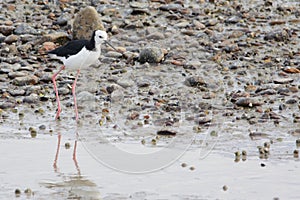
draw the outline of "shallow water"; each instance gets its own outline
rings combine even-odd
[[[300,199],[300,194],[298,187],[299,180],[297,175],[300,165],[299,158],[293,158],[291,152],[281,151],[282,155],[271,155],[269,159],[259,159],[253,148],[244,145],[242,149],[250,149],[245,161],[235,162],[234,149],[229,145],[233,142],[218,140],[211,152],[210,147],[197,144],[192,144],[182,156],[166,167],[158,169],[151,173],[141,173],[137,174],[120,172],[123,166],[116,170],[105,165],[106,159],[101,163],[95,159],[101,158],[97,151],[90,151],[92,141],[78,141],[76,160],[73,159],[74,135],[61,133],[60,151],[57,155],[58,133],[51,134],[40,134],[35,138],[31,138],[29,134],[24,134],[22,138],[18,137],[12,138],[0,138],[0,151],[2,155],[0,159],[1,167],[0,173],[1,187],[1,199],[11,199],[15,198],[14,190],[18,188],[22,191],[21,196],[15,199],[25,199],[29,198],[38,199],[140,199],[224,199],[271,199],[275,197],[282,199]],[[142,145],[141,143],[127,141],[124,136],[121,141],[112,143],[131,152],[147,153],[152,152],[142,150],[148,148],[161,150],[169,139],[162,139],[161,146]],[[109,146],[105,143],[98,143],[103,154],[109,155]],[[23,191],[29,187],[34,194],[28,197]],[[120,159],[117,154],[111,153],[111,159]],[[140,165],[138,160],[130,160],[133,165]],[[72,146],[67,150],[65,146],[66,141]],[[245,143],[248,139],[240,138],[240,142]],[[225,184],[227,188],[226,192],[222,189]],[[286,141],[285,146],[293,145]],[[206,141],[217,141],[211,138]],[[182,167],[182,163],[186,163],[186,167]],[[265,167],[261,167],[261,163],[265,163]],[[276,143],[271,148],[276,149]],[[55,163],[56,153],[58,158]],[[85,138],[79,137],[80,140]]]
[[[99,120],[104,115],[98,110],[91,111],[90,106],[82,107],[78,110],[81,117],[79,125],[75,123],[73,107],[65,107],[58,122],[54,120],[55,106],[50,101],[47,107],[41,105],[44,111],[43,115],[35,112],[40,105],[32,109],[23,104],[3,118],[0,136],[0,147],[1,157],[0,180],[1,184],[0,193],[0,199],[111,199],[162,199],[271,199],[277,197],[281,199],[300,199],[298,171],[300,166],[300,159],[293,156],[298,136],[291,134],[298,126],[290,123],[290,116],[286,115],[279,125],[275,126],[272,120],[257,125],[255,130],[248,130],[250,126],[243,120],[232,121],[232,117],[227,119],[221,116],[227,110],[219,104],[206,116],[212,119],[210,126],[203,126],[199,133],[193,130],[195,124],[194,120],[187,120],[189,115],[195,115],[191,112],[181,112],[178,123],[169,128],[156,123],[140,126],[135,125],[136,121],[129,121],[125,119],[129,111],[120,112],[121,107],[117,103],[107,106],[111,120],[104,120],[100,127]],[[263,146],[265,142],[271,142],[270,153],[267,158],[259,158],[258,146]],[[177,132],[175,137],[157,136],[156,132],[164,128]],[[148,114],[152,118],[151,122],[160,117],[153,114],[157,111],[145,112],[141,110],[141,116]],[[234,152],[243,150],[247,151],[247,156],[236,159]],[[29,127],[37,128],[37,138],[31,138]],[[248,137],[250,132],[258,131],[264,133],[254,138]],[[34,194],[28,195],[23,192],[26,188],[30,188]],[[76,159],[72,159],[76,140],[77,141]],[[21,192],[20,197],[16,197],[14,191],[19,188]],[[139,101],[138,97],[121,97]],[[244,111],[235,110],[236,115],[240,116]],[[46,125],[44,130],[39,129],[39,125]],[[58,147],[58,135],[61,135],[61,141]],[[66,143],[70,143],[70,148],[65,148]],[[25,113],[20,118],[19,113]],[[95,100],[95,106],[99,106]],[[224,186],[228,188],[225,192]]]

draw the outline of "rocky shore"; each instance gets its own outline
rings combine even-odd
[[[15,109],[30,108],[36,112],[22,113],[34,119],[37,112],[46,115],[50,120],[54,120],[56,106],[51,77],[61,64],[48,58],[46,52],[72,39],[89,38],[93,29],[105,29],[109,34],[109,39],[119,52],[104,46],[98,64],[85,71],[80,78],[82,88],[78,90],[78,95],[85,99],[89,98],[96,102],[96,106],[86,111],[79,107],[79,112],[82,119],[93,115],[100,124],[121,126],[116,121],[123,121],[129,130],[135,130],[139,127],[153,127],[150,132],[166,128],[176,130],[184,112],[183,124],[187,125],[186,132],[201,132],[202,128],[216,124],[223,124],[219,134],[228,134],[227,122],[240,126],[236,129],[247,137],[250,135],[260,137],[261,130],[268,135],[273,133],[272,138],[299,137],[300,110],[300,31],[300,10],[298,2],[272,1],[173,1],[162,0],[140,1],[113,1],[107,0],[75,1],[64,0],[58,1],[3,0],[0,6],[0,66],[0,104],[1,124],[10,122],[10,115]],[[73,120],[71,90],[70,85],[74,79],[74,72],[68,70],[58,78],[60,93],[64,110],[70,110],[71,115],[61,115],[68,120]],[[111,113],[118,113],[117,118]],[[81,11],[88,8],[88,12]]]

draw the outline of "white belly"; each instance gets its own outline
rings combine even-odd
[[[71,71],[89,67],[89,66],[94,64],[97,63],[99,57],[101,52],[100,50],[94,51],[89,51],[85,49],[87,48],[83,48],[78,54],[68,57],[68,59],[62,58],[60,58],[63,63],[68,71],[71,70]]]

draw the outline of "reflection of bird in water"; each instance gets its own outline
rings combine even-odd
[[[101,199],[99,190],[98,189],[96,184],[85,177],[81,175],[80,169],[77,160],[76,156],[77,146],[77,138],[74,143],[73,156],[73,158],[74,164],[76,168],[76,173],[71,175],[62,173],[63,172],[59,172],[58,163],[59,154],[60,150],[61,138],[61,134],[58,134],[58,139],[56,152],[54,161],[53,166],[55,172],[60,176],[57,177],[61,178],[62,176],[63,181],[59,182],[45,182],[41,184],[44,186],[50,189],[55,189],[55,194],[53,194],[53,199],[57,198],[72,199]]]
[[[55,157],[53,165],[55,172],[58,172],[57,163],[58,158],[60,149],[61,138],[61,134],[59,132],[58,134],[58,141]],[[73,158],[74,163],[76,168],[78,172],[78,174],[80,174],[80,170],[78,164],[76,156],[77,146],[77,141],[78,133],[76,133],[76,139],[74,143]]]

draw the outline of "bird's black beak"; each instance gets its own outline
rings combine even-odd
[[[117,53],[118,51],[118,50],[106,40],[104,42],[109,46],[113,48]]]
[[[126,57],[124,53],[119,51],[111,44],[106,40],[104,40],[105,44],[106,44],[111,47],[117,52],[122,54],[122,58],[126,58]]]

